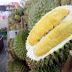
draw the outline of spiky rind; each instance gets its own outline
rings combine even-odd
[[[6,65],[6,68],[7,72],[29,72],[29,69],[25,62],[21,61],[16,61],[18,60],[12,61],[9,60]]]
[[[14,51],[18,58],[22,59],[20,60],[25,60],[26,56],[26,51],[27,53],[26,49],[26,45],[25,44],[28,34],[28,30],[27,29],[25,30],[20,30],[17,35],[14,41],[14,48],[13,46]]]
[[[65,62],[68,56],[69,52],[70,49],[71,51],[72,47],[72,40],[69,41],[61,48],[59,50],[55,51],[51,54],[46,57],[45,58],[38,61],[32,60],[31,59],[27,57],[26,60],[28,64],[28,65],[31,69],[37,66],[38,67],[42,67],[43,69],[45,65],[45,67],[50,67],[49,69],[53,68],[52,67],[53,66],[57,67],[56,66],[60,68]]]
[[[28,25],[29,31],[31,31],[33,27],[34,25],[35,27],[35,25],[45,14],[53,9],[58,6],[60,6],[53,2],[55,1],[52,0],[39,0],[30,8],[28,18]]]
[[[58,65],[51,65],[53,66],[45,67],[37,67],[33,68],[30,72],[60,72],[60,69]]]
[[[19,15],[15,15],[15,19],[18,21],[20,21],[20,19],[21,19]]]

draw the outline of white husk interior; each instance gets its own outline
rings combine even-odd
[[[34,55],[34,49],[37,45],[38,44],[46,37],[49,33],[47,35],[42,37],[40,41],[35,45],[31,46],[32,45],[28,44],[28,40],[27,39],[26,48],[28,52],[27,53],[27,57],[28,57],[34,60],[39,60],[47,56],[60,48],[62,48],[62,46],[70,40],[72,39],[72,34],[58,45],[50,50],[50,51],[45,54],[41,56],[38,56]],[[68,9],[70,11],[68,15],[63,19],[59,22],[62,23],[70,20],[72,20],[72,6],[60,6],[62,7],[58,7],[54,9],[63,8]],[[49,13],[50,13],[50,12],[49,11]]]

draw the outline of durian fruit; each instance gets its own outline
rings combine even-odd
[[[21,29],[21,25],[17,24],[16,25],[16,30],[20,30]]]
[[[9,30],[13,30],[13,26],[11,26],[10,25]]]
[[[14,51],[18,58],[23,59],[21,60],[25,60],[26,56],[26,51],[27,53],[26,49],[26,45],[25,44],[28,34],[28,30],[27,29],[25,30],[20,30],[17,35],[14,41],[14,46],[13,47]]]
[[[12,19],[11,23],[13,26],[16,22],[16,20],[14,19]]]
[[[57,72],[55,71],[59,72],[56,70],[60,70],[59,69],[65,62],[67,58],[69,50],[72,49],[72,14],[71,16],[72,11],[70,10],[72,10],[72,6],[61,6],[59,7],[58,7],[48,13],[43,17],[38,22],[33,28],[29,34],[28,38],[27,39],[26,46],[27,52],[27,56],[26,60],[28,64],[31,69],[37,66],[41,71],[33,71],[36,72]]]
[[[15,15],[15,19],[18,21],[22,20],[21,19],[19,15]]]
[[[21,16],[25,15],[24,14],[23,12],[25,10],[20,6],[18,6],[17,10],[17,14]]]
[[[11,61],[9,60],[6,65],[6,68],[7,72],[29,72],[29,69],[26,63],[22,61],[14,60],[16,61]]]
[[[16,21],[14,17],[14,15],[12,15],[8,17],[8,23],[12,25],[16,23]]]
[[[9,30],[16,30],[16,24],[11,25],[9,26]]]

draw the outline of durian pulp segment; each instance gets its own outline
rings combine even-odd
[[[64,44],[68,42],[68,41],[72,39],[72,33],[71,35],[59,44],[51,49],[50,51],[45,54],[41,56],[36,56],[34,53],[34,47],[27,44],[29,46],[26,46],[30,48],[31,46],[31,48],[27,53],[27,57],[31,58],[32,61],[32,59],[35,60],[39,61],[39,60],[44,58],[50,54],[51,54],[55,51],[56,51],[61,48],[62,48]]]
[[[45,33],[48,33],[51,29],[52,31],[53,27],[55,27],[63,18],[69,14],[69,10],[68,9],[60,8],[61,9],[56,9],[46,14],[36,25],[35,27],[34,25],[34,27],[31,31],[29,35],[28,40],[30,45],[34,45],[39,42],[41,38],[45,35],[47,34]]]
[[[37,56],[41,56],[45,54],[51,50],[51,49],[59,44],[68,37],[72,34],[72,20],[67,22],[66,22],[59,25],[54,28],[43,40],[43,41],[40,42],[35,48],[34,54]]]

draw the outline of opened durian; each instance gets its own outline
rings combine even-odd
[[[51,11],[41,18],[38,22],[33,28],[29,34],[28,38],[27,39],[26,45],[27,53],[27,58],[26,60],[30,68],[36,67],[36,69],[41,69],[40,70],[40,71],[38,70],[38,71],[34,69],[32,72],[53,72],[57,71],[55,69],[57,67],[58,67],[57,69],[61,67],[65,62],[67,58],[69,50],[72,49],[72,6],[61,6],[59,7],[58,7]],[[54,71],[51,71],[54,69],[56,71]]]

